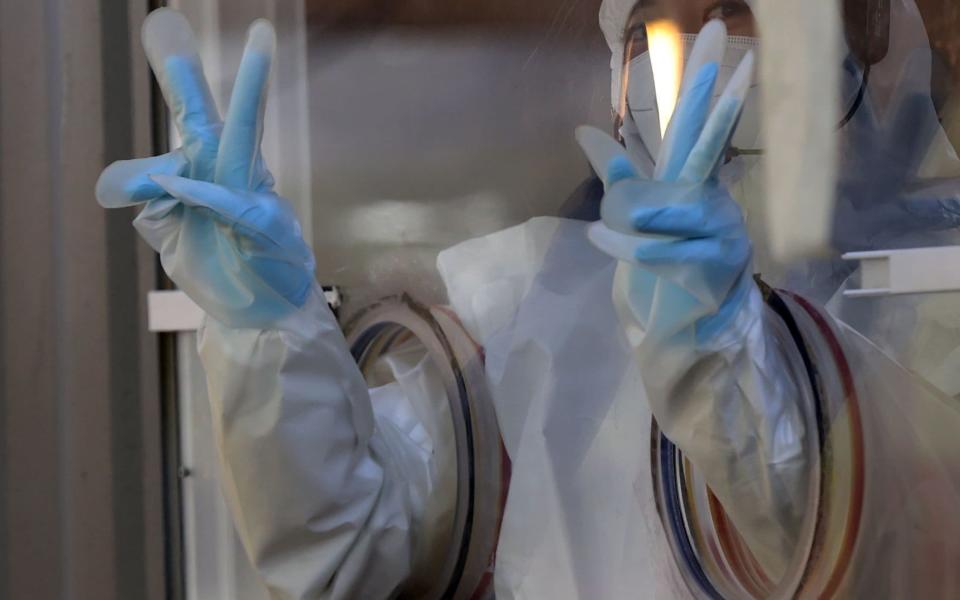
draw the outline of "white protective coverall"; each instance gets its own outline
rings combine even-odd
[[[665,429],[726,500],[750,495],[764,499],[749,511],[730,510],[735,523],[758,548],[776,548],[787,526],[776,519],[795,510],[793,499],[768,485],[770,471],[784,464],[766,462],[762,450],[774,448],[779,439],[764,428],[770,414],[783,414],[789,394],[771,396],[796,384],[781,362],[791,356],[757,293],[754,316],[721,352],[716,378],[687,387],[699,411],[670,414],[672,398],[646,398],[639,368],[610,298],[617,262],[588,245],[581,222],[544,218],[451,248],[437,260],[454,310],[486,352],[488,379],[514,472],[497,556],[496,589],[500,598],[572,598],[673,597],[687,593],[666,543],[653,500],[649,458],[651,407]],[[207,375],[225,490],[246,550],[276,598],[386,598],[401,587],[431,536],[432,515],[449,510],[448,471],[438,462],[445,449],[430,418],[446,401],[430,378],[428,362],[395,364],[398,383],[369,392],[318,289],[305,306],[270,330],[230,329],[209,318],[200,333],[200,352]],[[921,414],[905,407],[899,414],[905,448],[922,436],[927,417],[960,423],[955,407],[943,404],[960,391],[960,324],[955,303],[938,297],[879,299],[865,311],[838,295],[848,274],[837,262],[791,267],[777,284],[804,281],[798,291],[829,303],[836,317],[848,319],[883,352],[848,328],[851,339],[863,344],[860,365],[883,373],[882,360],[906,380],[922,374],[932,384],[916,383],[940,408]],[[710,447],[682,435],[691,413],[729,432],[722,443]],[[754,407],[753,429],[725,422],[727,401]],[[633,3],[606,2],[603,22],[617,57],[616,37],[624,24],[610,18],[612,5]],[[871,243],[894,241],[896,231],[859,236]],[[902,542],[902,531],[892,524],[888,531],[875,531],[877,543],[887,534]],[[931,211],[957,198],[953,188],[931,205]],[[942,235],[955,237],[954,222],[938,221]],[[894,0],[897,10],[915,13],[912,1]],[[959,490],[948,485],[937,489],[960,500]],[[944,456],[927,447],[917,460]],[[800,456],[789,447],[776,449],[776,456]],[[931,228],[940,216],[921,214]],[[891,431],[878,424],[877,440]],[[875,510],[879,522],[891,505]],[[899,475],[911,469],[886,466]],[[918,545],[906,544],[899,558]],[[918,481],[905,476],[902,487]]]

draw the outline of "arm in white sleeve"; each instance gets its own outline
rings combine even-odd
[[[200,332],[199,351],[207,376],[216,442],[219,450],[224,491],[245,549],[275,599],[328,598],[389,598],[409,574],[424,489],[417,489],[419,478],[405,476],[404,465],[422,465],[423,460],[412,446],[385,439],[376,426],[365,381],[354,362],[340,330],[318,287],[304,307],[270,330],[231,329],[209,317]]]
[[[769,573],[781,573],[792,554],[805,508],[807,468],[804,449],[807,433],[799,404],[805,375],[791,337],[782,321],[764,302],[756,284],[748,280],[745,297],[726,326],[718,334],[702,340],[696,336],[696,323],[690,322],[682,332],[665,341],[642,326],[621,293],[615,292],[619,312],[637,359],[651,409],[661,429],[701,473],[756,556]],[[630,277],[636,267],[622,264],[616,278]],[[614,290],[627,290],[621,282]],[[658,315],[653,310],[653,328]]]

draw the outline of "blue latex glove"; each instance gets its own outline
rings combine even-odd
[[[153,12],[144,23],[143,42],[183,143],[179,149],[162,156],[114,163],[103,172],[97,185],[97,199],[106,208],[146,204],[134,224],[140,234],[160,255],[162,264],[169,277],[210,315],[231,327],[266,328],[304,304],[313,285],[314,259],[289,202],[273,193],[273,179],[263,164],[260,151],[264,105],[275,41],[273,29],[266,20],[252,24],[225,120],[222,124],[206,82],[188,23],[181,14],[168,8]]]
[[[591,241],[619,260],[613,287],[614,304],[641,375],[646,398],[659,427],[691,463],[721,503],[770,580],[779,581],[795,552],[800,522],[804,519],[810,470],[805,449],[810,436],[800,407],[805,403],[806,376],[794,366],[800,364],[790,332],[766,309],[759,290],[752,278],[751,245],[740,209],[714,176],[738,117],[753,64],[749,52],[711,109],[716,57],[722,56],[726,30],[716,26],[709,37],[699,36],[690,57],[678,106],[661,147],[653,180],[638,177],[629,159],[622,154],[609,159],[605,171],[607,190],[601,206],[602,221],[590,226]]]
[[[639,177],[627,156],[619,155],[609,161],[605,180],[607,191],[601,205],[602,227],[591,228],[591,239],[603,250],[633,266],[619,275],[615,298],[629,308],[627,328],[634,326],[656,339],[666,340],[683,333],[695,332],[695,343],[702,343],[725,329],[742,308],[753,284],[750,272],[751,246],[739,207],[712,175],[738,119],[743,97],[739,93],[724,93],[712,112],[710,104],[717,75],[716,63],[708,61],[698,67],[685,87],[663,146],[667,155],[659,157],[655,181]],[[730,84],[745,89],[743,77],[734,77]]]
[[[642,329],[661,338],[670,338],[694,326],[697,342],[704,342],[726,328],[744,305],[748,292],[753,284],[750,269],[751,247],[740,208],[724,189],[713,183],[672,183],[646,180],[637,177],[626,159],[622,157],[612,160],[608,173],[608,189],[601,208],[603,223],[613,231],[630,235],[643,234],[643,238],[637,237],[634,245],[626,297],[632,312]]]

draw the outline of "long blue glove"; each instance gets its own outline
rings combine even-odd
[[[789,367],[795,363],[792,342],[774,316],[769,318],[751,272],[751,245],[740,209],[714,176],[739,115],[752,68],[752,56],[746,57],[711,111],[710,103],[716,76],[716,62],[706,58],[722,56],[726,32],[719,23],[699,36],[689,61],[680,100],[658,157],[654,180],[638,177],[629,159],[622,153],[609,160],[604,172],[607,191],[601,206],[602,221],[590,227],[590,239],[602,250],[620,260],[613,287],[614,304],[637,361],[650,407],[662,431],[690,460],[718,498],[772,581],[778,581],[794,552],[798,524],[804,515],[806,494],[805,425],[799,410],[802,380]]]
[[[697,343],[703,343],[724,330],[743,307],[748,291],[753,284],[750,271],[751,245],[739,207],[725,190],[713,183],[687,184],[660,182],[641,179],[631,173],[629,164],[621,157],[613,161],[608,172],[608,188],[601,210],[604,223],[611,231],[638,236],[633,246],[629,284],[625,291],[631,311],[645,332],[662,340],[667,340],[693,327]]]
[[[601,206],[602,223],[591,228],[591,239],[603,250],[635,267],[628,275],[621,272],[615,293],[629,309],[631,319],[645,335],[666,340],[683,332],[696,334],[695,344],[722,331],[740,310],[751,286],[750,269],[751,246],[739,208],[713,175],[739,116],[752,65],[752,57],[745,61],[712,111],[710,104],[717,75],[717,64],[699,52],[702,64],[692,64],[677,107],[658,160],[655,181],[639,177],[629,159],[621,153],[608,162],[605,180],[607,191]],[[726,34],[722,27],[706,36]]]
[[[189,25],[181,13],[163,8],[150,14],[144,24],[142,40],[183,143],[180,148],[168,154],[152,158],[115,162],[102,173],[96,189],[99,204],[108,208],[146,204],[133,224],[144,239],[160,254],[162,264],[169,277],[209,314],[229,326],[241,328],[266,328],[304,304],[313,285],[314,259],[289,202],[273,193],[273,179],[264,166],[260,153],[263,113],[275,38],[271,24],[259,20],[251,26],[225,122],[221,122],[202,69]]]

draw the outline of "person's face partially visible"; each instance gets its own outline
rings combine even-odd
[[[729,35],[756,37],[756,30],[754,18],[750,8],[744,0],[656,0],[664,16],[674,21],[682,33],[696,34],[709,21],[713,19],[721,19],[725,22]]]

